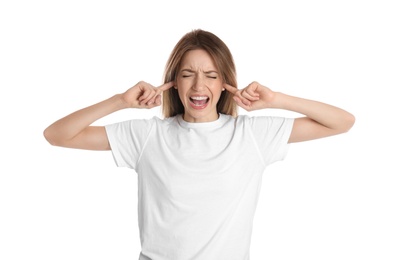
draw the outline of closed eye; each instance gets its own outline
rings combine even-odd
[[[218,73],[215,71],[206,71],[205,74],[207,78],[213,79],[217,79],[218,77]]]

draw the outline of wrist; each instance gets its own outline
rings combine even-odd
[[[130,107],[126,100],[124,99],[124,95],[122,94],[118,94],[114,95],[111,99],[113,99],[114,104],[117,109],[119,110],[123,109],[128,108]]]
[[[281,109],[284,108],[285,104],[286,96],[288,96],[283,93],[279,92],[272,92],[271,102],[270,100],[269,104],[269,108],[277,109]]]

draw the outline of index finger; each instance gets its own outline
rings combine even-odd
[[[239,89],[237,89],[237,88],[230,85],[226,83],[223,84],[223,85],[226,90],[235,95],[236,93]]]
[[[164,84],[158,87],[158,88],[160,91],[164,91],[169,89],[173,87],[174,86],[174,82],[172,81],[170,82],[164,83]]]

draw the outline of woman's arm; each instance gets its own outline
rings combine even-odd
[[[267,108],[272,108],[283,109],[296,112],[305,115],[305,117],[296,118],[293,127],[292,132],[289,139],[289,143],[311,140],[330,136],[347,132],[353,125],[355,121],[355,117],[350,113],[340,108],[320,102],[287,95],[279,92],[275,92],[256,82],[254,82],[245,88],[240,90],[228,85],[224,85],[227,90],[234,94],[234,99],[238,105],[248,111]]]
[[[275,94],[275,100],[273,103],[273,108],[279,108],[297,112],[306,116],[304,117],[296,118],[294,122],[293,128],[289,139],[289,143],[305,141],[321,138],[344,133],[350,130],[355,121],[355,117],[348,112],[340,108],[320,102],[296,97],[277,92]]]
[[[161,93],[173,86],[172,81],[156,88],[145,82],[140,82],[122,94],[118,94],[108,99],[88,107],[84,108],[62,118],[52,124],[44,130],[44,135],[48,142],[53,145],[58,146],[73,148],[93,150],[111,150],[104,126],[91,126],[92,123],[105,116],[122,109],[129,108],[151,108],[161,105]]]

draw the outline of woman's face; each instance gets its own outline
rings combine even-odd
[[[219,74],[219,72],[210,55],[204,50],[193,50],[187,52],[184,56],[181,63],[180,70],[177,76],[175,88],[177,88],[180,99],[185,109],[184,120],[188,122],[192,122],[196,123],[201,122],[210,122],[218,119],[218,115],[216,107],[218,101],[223,90],[223,82]]]

